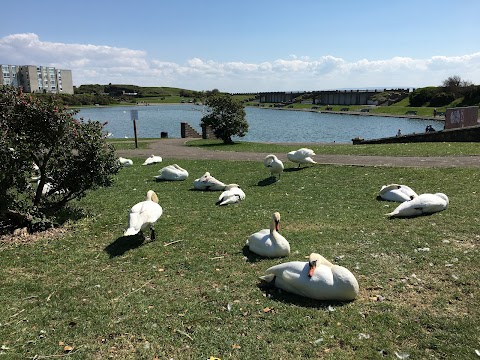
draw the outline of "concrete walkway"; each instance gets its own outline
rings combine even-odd
[[[166,159],[193,159],[216,160],[245,161],[262,161],[268,153],[259,153],[209,150],[201,147],[186,146],[185,143],[193,139],[175,138],[177,139],[163,139],[156,141],[149,140],[149,148],[145,149],[118,150],[116,155],[126,157],[147,157],[153,154],[160,156]],[[355,166],[420,167],[473,167],[480,168],[480,156],[461,156],[439,157],[403,157],[344,155],[332,155],[318,154],[313,157],[320,164],[355,165]],[[285,154],[275,154],[284,162],[288,161]],[[305,146],[312,146],[312,144],[288,144],[300,147]]]

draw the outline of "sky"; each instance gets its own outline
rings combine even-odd
[[[300,91],[379,88],[414,88],[439,85],[451,75],[480,86],[480,0],[404,0],[400,1],[318,0],[291,1],[281,0],[184,0],[180,1],[148,0],[127,1],[119,0],[41,0],[23,0],[18,5],[2,6],[2,18],[0,22],[0,64],[52,66],[72,71],[74,87],[86,84],[128,84],[142,86],[165,86],[201,91],[216,89],[233,93],[272,91]]]

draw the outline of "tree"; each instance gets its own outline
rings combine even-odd
[[[223,140],[224,143],[233,143],[232,136],[237,136],[241,137],[245,136],[248,131],[248,123],[245,118],[246,115],[242,103],[234,99],[231,95],[215,93],[207,98],[205,103],[209,109],[208,112],[201,120],[202,125],[210,126],[217,137]]]
[[[31,231],[51,226],[54,213],[65,206],[70,200],[83,198],[88,190],[110,185],[113,181],[113,175],[119,171],[119,165],[112,147],[106,143],[103,125],[96,121],[79,121],[72,116],[76,113],[68,110],[54,97],[38,97],[24,94],[13,88],[2,88],[0,93],[0,220],[4,222],[7,220],[19,227],[27,226]],[[38,172],[38,177],[32,182],[34,167]]]
[[[446,89],[456,97],[460,97],[463,90],[463,89],[468,87],[472,85],[473,84],[469,81],[462,80],[460,76],[456,75],[454,76],[448,77],[447,79],[443,81],[442,86]]]

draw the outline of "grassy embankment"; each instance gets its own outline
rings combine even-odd
[[[77,219],[66,223],[62,234],[53,234],[33,241],[0,242],[2,290],[0,294],[0,333],[2,357],[6,359],[63,357],[69,355],[84,359],[206,359],[213,356],[223,359],[337,359],[394,358],[408,354],[413,358],[473,358],[479,346],[480,320],[478,262],[478,228],[480,205],[475,199],[480,179],[478,169],[427,169],[337,166],[314,166],[297,170],[288,165],[280,181],[272,184],[263,165],[255,162],[241,162],[169,159],[159,166],[140,166],[144,159],[134,158],[134,167],[121,169],[113,187],[94,191],[78,204]],[[313,301],[263,287],[258,278],[268,267],[285,261],[302,260],[313,250],[350,269],[361,284],[359,297],[351,303],[333,303]],[[393,182],[407,183],[419,193],[442,191],[450,197],[450,206],[445,212],[417,218],[388,220],[384,215],[398,205],[376,200],[381,185]],[[164,213],[156,226],[158,240],[146,243],[139,237],[125,238],[121,236],[127,224],[127,209],[142,199],[150,188],[158,193]],[[261,259],[244,251],[247,235],[268,226],[273,211],[282,213],[281,232],[290,242],[293,254],[287,259]],[[242,203],[221,208],[214,205],[219,193],[192,191],[192,181],[207,171],[227,183],[240,183],[247,196]],[[191,175],[187,181],[157,183],[152,180],[160,167],[175,162],[187,169]]]

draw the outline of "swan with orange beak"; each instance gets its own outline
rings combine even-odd
[[[310,254],[308,262],[293,261],[273,266],[266,270],[266,274],[259,278],[267,282],[273,282],[276,287],[288,292],[317,300],[344,301],[349,301],[353,300],[357,297],[359,290],[359,285],[354,275],[345,267],[333,264],[322,256],[316,253]]]

